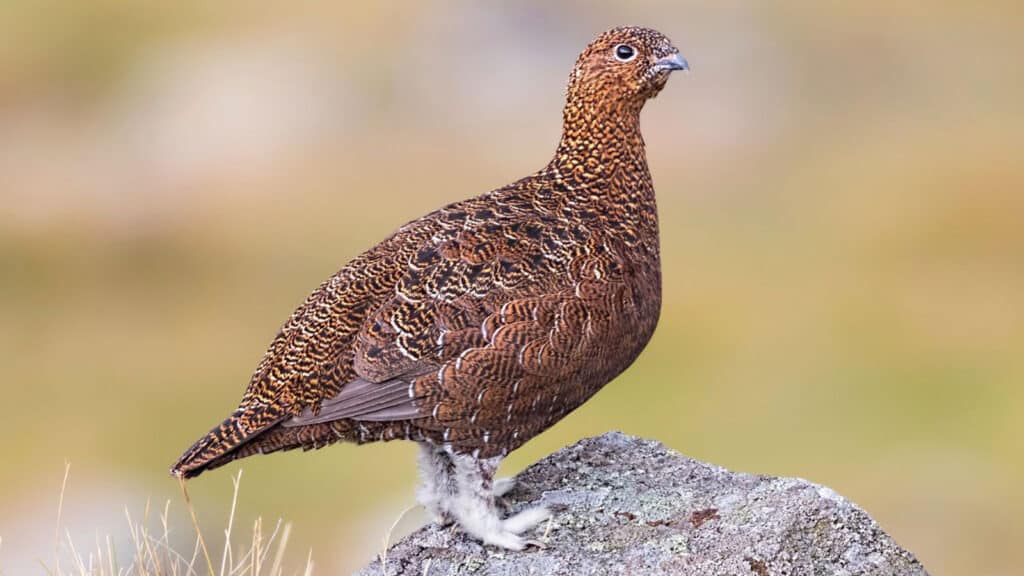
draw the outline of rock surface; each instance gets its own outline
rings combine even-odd
[[[482,546],[455,529],[429,525],[390,548],[383,568],[379,559],[359,572],[359,576],[528,575],[561,574],[579,576],[622,574],[641,575],[683,574],[696,576],[857,575],[927,575],[925,569],[909,552],[899,547],[864,511],[829,489],[800,479],[769,477],[738,473],[687,458],[656,443],[615,432],[581,441],[536,463],[517,476],[517,486],[506,498],[510,513],[540,501],[555,511],[554,519],[531,535],[547,543],[547,548],[510,552]]]

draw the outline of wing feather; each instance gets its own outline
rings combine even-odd
[[[324,401],[315,415],[311,408],[307,408],[299,415],[285,421],[281,424],[286,427],[294,427],[346,419],[373,421],[398,420],[414,419],[421,416],[409,395],[410,382],[401,380],[393,380],[382,383],[374,383],[359,378],[346,384],[337,395]]]

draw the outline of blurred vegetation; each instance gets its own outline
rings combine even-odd
[[[867,509],[935,574],[1013,574],[1024,529],[1022,422],[1024,418],[1024,80],[1020,74],[1024,45],[1016,3],[752,2],[523,3],[501,7],[462,2],[348,4],[6,1],[0,6],[0,340],[7,432],[0,441],[0,570],[23,574],[52,549],[53,517],[65,457],[76,467],[65,500],[65,524],[89,542],[95,532],[125,539],[121,510],[179,496],[166,470],[181,451],[234,407],[261,352],[286,316],[324,277],[402,223],[446,202],[480,193],[542,166],[556,143],[564,80],[577,53],[597,31],[622,23],[652,24],[673,38],[694,67],[692,75],[676,78],[643,115],[662,222],[666,299],[659,332],[635,366],[568,419],[511,456],[508,473],[580,437],[614,429],[655,438],[688,455],[744,471],[801,476],[831,486]],[[318,570],[332,573],[366,563],[398,513],[412,501],[414,447],[398,443],[249,458],[238,523],[250,527],[255,514],[294,522],[290,548],[312,551]],[[189,484],[201,519],[217,533],[232,501],[229,474],[218,470]]]

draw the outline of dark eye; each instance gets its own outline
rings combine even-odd
[[[636,50],[631,46],[624,44],[620,44],[615,47],[614,50],[615,57],[620,61],[627,62],[636,57]]]

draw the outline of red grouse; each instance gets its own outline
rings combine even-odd
[[[316,449],[340,441],[359,443],[403,439],[420,443],[423,482],[418,499],[439,521],[452,520],[482,542],[518,551],[530,542],[519,535],[550,515],[540,506],[503,520],[493,498],[512,485],[492,482],[500,459],[574,410],[632,363],[652,336],[660,313],[661,281],[656,203],[639,124],[641,108],[664,87],[672,70],[687,70],[687,63],[666,37],[651,29],[621,26],[602,34],[579,57],[569,79],[562,137],[552,161],[539,172],[480,196],[451,204],[410,223],[347,264],[312,293],[285,324],[258,365],[238,408],[223,422],[197,441],[170,470],[175,476],[189,478],[239,458],[293,448]]]

